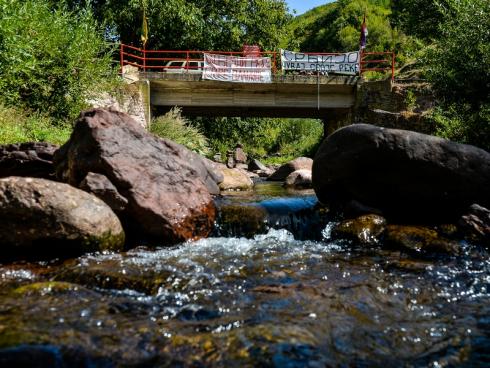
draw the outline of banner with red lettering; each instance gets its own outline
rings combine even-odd
[[[204,53],[204,60],[203,79],[227,82],[250,83],[271,83],[271,59],[267,57],[239,57]]]

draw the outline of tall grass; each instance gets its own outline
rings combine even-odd
[[[57,123],[51,118],[39,113],[30,112],[14,107],[8,107],[0,102],[0,144],[6,144],[27,142],[31,141],[42,142],[47,142],[55,144],[63,144],[69,139],[72,129],[69,124],[62,122]]]

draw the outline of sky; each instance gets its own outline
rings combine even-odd
[[[293,8],[297,11],[297,15],[301,14],[315,7],[328,3],[335,1],[333,0],[285,0],[288,5],[288,6],[292,13]]]

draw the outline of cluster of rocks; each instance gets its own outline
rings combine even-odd
[[[155,239],[161,244],[171,244],[189,239],[207,236],[213,228],[216,211],[212,195],[220,192],[218,185],[223,179],[204,158],[171,141],[153,136],[126,114],[103,109],[94,109],[82,113],[77,121],[71,139],[61,148],[50,145],[37,143],[2,147],[0,153],[0,207],[0,243],[3,247],[1,256],[21,254],[54,254],[65,256],[100,250],[122,250],[125,245],[125,237],[151,240]]]
[[[152,135],[128,115],[117,111],[96,108],[82,113],[77,121],[69,141],[61,147],[44,143],[29,143],[0,146],[0,200],[0,242],[3,256],[21,254],[54,256],[58,255],[69,256],[98,250],[122,250],[128,242],[145,240],[162,244],[173,244],[187,240],[208,236],[214,227],[216,212],[213,196],[225,190],[248,190],[254,186],[254,178],[271,176],[271,180],[282,180],[290,173],[307,167],[311,170],[312,160],[301,158],[280,168],[277,173],[256,160],[249,161],[241,146],[237,146],[229,166],[206,159],[178,144]],[[305,185],[305,179],[297,173],[291,184]]]
[[[247,190],[252,189],[256,180],[280,181],[283,182],[285,187],[297,189],[308,189],[312,188],[311,172],[313,163],[312,158],[300,157],[280,166],[267,166],[256,159],[249,159],[242,146],[239,142],[235,149],[227,152],[226,164],[215,162],[211,163],[215,170],[223,175],[223,181],[218,185],[222,191],[235,190]],[[222,157],[215,157],[218,162]]]
[[[421,229],[420,224],[456,224],[453,233],[462,234],[472,241],[488,243],[490,236],[490,154],[480,149],[409,131],[385,129],[363,124],[354,125],[338,130],[323,142],[314,160],[300,157],[274,170],[255,160],[249,160],[239,144],[226,164],[213,162],[171,141],[153,136],[127,114],[105,109],[93,109],[81,113],[70,139],[62,148],[43,143],[27,143],[0,147],[0,210],[0,242],[3,256],[11,254],[38,254],[71,255],[100,250],[121,250],[134,240],[155,241],[159,244],[172,244],[210,235],[217,215],[213,196],[225,190],[249,190],[260,177],[272,181],[284,181],[285,186],[297,188],[313,187],[320,201],[336,212],[342,213],[346,220],[338,225],[333,234],[339,237],[354,237],[362,243],[376,243],[382,238],[388,243],[400,243],[402,239],[423,239],[411,248],[442,248],[437,236],[427,228]],[[404,235],[392,224],[407,223],[413,227],[403,231]],[[440,231],[446,236],[448,226],[439,226]]]
[[[336,131],[323,142],[314,158],[313,169],[313,186],[319,200],[347,219],[343,221],[333,229],[332,236],[355,239],[364,244],[378,243],[383,238],[383,243],[417,251],[432,250],[449,253],[457,253],[457,243],[451,240],[463,236],[472,241],[488,245],[490,241],[490,181],[490,153],[476,147],[452,142],[439,138],[410,131],[381,128],[365,124],[356,124]],[[394,225],[402,223],[410,226]]]

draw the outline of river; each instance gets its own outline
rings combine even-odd
[[[317,200],[310,191],[289,193],[277,186],[266,184],[257,188],[255,195],[236,193],[223,199],[220,204],[266,208],[266,222],[259,234],[242,237],[240,228],[220,224],[214,237],[168,247],[149,248],[139,247],[124,253],[91,254],[65,261],[0,264],[0,366],[69,367],[174,367],[235,367],[406,366],[410,367],[485,366],[490,360],[490,263],[488,251],[475,244],[461,243],[465,253],[457,257],[418,258],[380,247],[365,247],[346,241],[331,241],[330,236],[331,222],[322,225],[317,215],[307,215]]]

